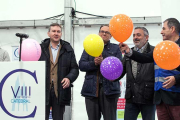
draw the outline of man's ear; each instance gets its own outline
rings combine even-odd
[[[148,34],[146,37],[145,35],[147,41],[149,38]]]
[[[171,29],[171,32],[175,32],[175,26],[173,26],[169,29]]]
[[[110,35],[110,40],[112,37],[112,35]]]

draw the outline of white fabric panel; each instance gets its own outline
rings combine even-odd
[[[117,14],[126,14],[131,17],[155,16],[161,16],[160,7],[160,0],[110,0],[112,1],[106,0],[71,0],[72,4],[72,5],[75,9],[75,2],[73,1],[76,1],[76,10],[82,12],[98,15],[111,16],[113,16]],[[64,0],[3,0],[1,3],[0,7],[0,11],[1,17],[0,15],[0,20],[26,20],[43,19],[54,16],[65,13],[64,12]],[[77,17],[84,17],[86,16],[82,14],[78,14],[77,12]],[[91,16],[87,16],[85,17],[90,17]]]
[[[172,1],[168,0],[161,0],[160,4],[161,2],[161,12],[162,16],[161,14],[162,22],[168,18],[172,17],[177,18],[180,22],[180,13],[179,15],[180,9],[179,11],[180,0],[170,0]]]
[[[76,10],[79,11],[93,14],[98,15],[109,16],[113,16],[117,14],[125,14],[131,17],[135,17],[152,16],[161,16],[160,7],[160,0],[76,0]],[[76,15],[79,17],[85,17],[85,15],[79,14],[81,15]],[[73,6],[75,6],[74,4]]]
[[[0,11],[1,17],[0,15],[0,20],[30,20],[39,19],[43,19],[58,15],[64,13],[64,0],[2,0],[1,3],[0,7]]]

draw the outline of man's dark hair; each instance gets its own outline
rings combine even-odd
[[[105,26],[109,27],[109,25],[101,25],[99,31],[100,33],[101,28]]]
[[[140,29],[144,31],[144,35],[147,36],[149,36],[149,34],[148,30],[144,27],[136,27],[133,29]]]
[[[62,31],[62,28],[60,24],[56,23],[52,23],[51,25],[50,23],[49,29],[49,33],[52,26],[57,26],[61,28]]]
[[[167,27],[168,25],[169,29],[173,26],[175,27],[175,32],[179,34],[180,30],[180,25],[179,21],[175,18],[169,18],[167,19],[162,23],[168,22],[167,23]]]

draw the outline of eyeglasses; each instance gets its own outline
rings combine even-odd
[[[103,33],[111,35],[110,32],[101,30],[100,33],[105,34]]]

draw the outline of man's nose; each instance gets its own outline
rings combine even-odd
[[[138,38],[137,37],[136,34],[133,38],[134,39]]]
[[[163,33],[162,29],[160,34],[164,34]]]

